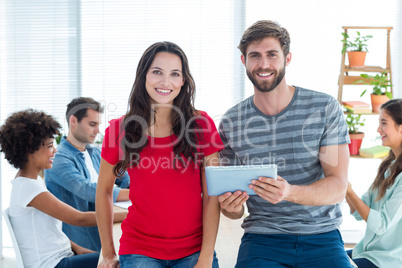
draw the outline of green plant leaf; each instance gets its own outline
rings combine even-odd
[[[55,137],[56,144],[59,145],[61,140],[63,136],[61,133]]]
[[[385,94],[388,98],[392,99],[393,97],[391,92],[385,92]]]
[[[354,112],[350,109],[344,106],[344,108],[348,111],[346,112],[352,113]]]
[[[352,134],[355,134],[359,132],[359,128],[365,125],[365,119],[362,119],[360,113],[359,115],[350,113],[348,115],[347,113],[346,119],[345,119],[348,126],[348,132]]]
[[[357,35],[353,41],[350,41],[349,38],[350,38],[348,34],[345,32],[341,33],[344,38],[344,39],[340,41],[343,43],[343,47],[341,53],[344,54],[349,47],[350,49],[350,51],[368,51],[367,46],[367,41],[374,36],[371,35],[361,36],[361,33],[358,31],[356,31]]]
[[[392,85],[389,80],[388,73],[386,72],[382,72],[384,73],[374,75],[362,74],[359,76],[361,77],[369,80],[369,82],[366,82],[362,80],[356,81],[359,82],[363,82],[364,84],[371,85],[373,86],[372,90],[372,94],[379,95],[381,95],[386,94],[384,95],[390,94],[390,90],[392,86]],[[364,94],[362,93],[361,97]]]

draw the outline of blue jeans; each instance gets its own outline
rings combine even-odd
[[[360,268],[378,268],[377,266],[372,263],[372,262],[365,258],[354,258],[356,259],[352,259],[355,264]],[[351,258],[352,258],[352,250],[347,250],[349,251],[346,251],[348,256]]]
[[[297,267],[307,267],[311,268],[315,267],[320,268],[324,267],[337,268],[353,268],[347,255],[339,231],[335,230],[330,232],[314,235],[292,235],[276,234],[272,235],[245,233],[242,239],[239,250],[236,268],[242,268],[247,267],[258,268]]]
[[[195,253],[183,258],[172,260],[165,260],[157,259],[149,257],[142,255],[135,254],[121,255],[119,257],[120,263],[120,267],[123,268],[127,267],[134,268],[163,268],[167,267],[172,268],[193,268],[196,264],[198,260],[200,252]],[[218,260],[215,252],[212,267],[215,268],[219,268]]]
[[[95,253],[84,254],[71,256],[71,257],[64,258],[54,267],[57,268],[96,268],[99,260],[99,252],[95,252]]]

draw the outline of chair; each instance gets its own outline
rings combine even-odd
[[[7,225],[12,241],[16,257],[17,267],[20,268],[24,268],[22,257],[20,252],[18,244],[12,226],[10,219],[9,212],[9,208],[8,208],[3,211],[3,216]]]

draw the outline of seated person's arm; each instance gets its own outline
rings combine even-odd
[[[55,183],[59,185],[68,191],[91,203],[95,203],[95,199],[96,193],[97,183],[91,182],[75,167],[75,162],[67,156],[63,155],[56,155],[57,161],[54,161],[53,167],[45,171],[46,178],[50,181],[46,183]],[[113,196],[114,202],[117,201],[117,198],[120,192],[121,188],[115,187],[113,190]],[[121,198],[120,201],[124,201],[129,199]]]
[[[117,197],[116,201],[125,201],[129,200],[129,189],[121,189]]]
[[[377,192],[370,189],[359,198],[356,194],[351,192],[351,186],[348,190],[347,195],[348,204],[350,201],[356,209],[357,213],[353,213],[353,216],[358,220],[364,219],[367,223],[367,229],[378,236],[382,235],[391,229],[395,231],[395,227],[402,221],[402,206],[401,202],[402,198],[402,184],[397,182],[397,186],[393,188],[391,194],[379,201],[376,201]],[[371,208],[375,202],[379,202],[383,202],[380,208]],[[397,176],[402,176],[401,174]]]
[[[130,179],[128,174],[127,171],[120,177],[117,177],[115,181],[115,184],[121,188],[124,189],[129,189],[130,183]]]
[[[77,255],[92,253],[95,253],[95,251],[82,247],[70,240],[71,247],[73,252]]]
[[[367,223],[368,216],[370,212],[370,207],[361,199],[357,195],[353,190],[350,183],[348,183],[348,186],[346,196],[346,200],[350,208],[351,213],[352,213],[357,210],[357,211],[362,219],[364,219]]]
[[[96,226],[96,217],[95,212],[82,212],[76,209],[61,201],[49,192],[42,192],[35,197],[28,205],[34,207],[42,212],[51,216],[63,222],[71,225],[80,226]]]
[[[127,210],[123,211],[113,212],[113,223],[116,223],[121,222],[127,217],[128,211],[129,210]]]
[[[63,222],[71,225],[88,227],[89,226],[97,226],[96,216],[95,212],[83,212],[76,209],[61,201],[52,194],[46,191],[39,194],[27,205],[33,207],[39,210],[46,214],[55,218]],[[121,212],[114,212],[114,222],[121,222],[127,215],[126,210]]]

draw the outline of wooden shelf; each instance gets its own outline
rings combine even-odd
[[[370,79],[363,78],[360,76],[352,75],[348,75],[348,74],[343,76],[343,85],[367,85],[370,81]]]
[[[339,87],[338,90],[338,100],[340,104],[342,104],[343,98],[343,85],[362,85],[369,84],[370,79],[365,79],[359,76],[360,74],[349,75],[349,73],[376,73],[380,74],[385,72],[389,76],[389,80],[392,85],[392,74],[391,66],[390,45],[390,32],[394,27],[378,26],[343,26],[342,28],[346,34],[349,29],[360,30],[364,29],[371,30],[369,29],[378,30],[386,30],[387,32],[386,48],[385,51],[386,55],[386,59],[385,68],[378,66],[365,66],[360,68],[352,67],[345,64],[346,53],[342,53],[341,64],[341,68],[339,77],[338,82]],[[392,86],[391,85],[390,91],[392,95]],[[346,37],[344,37],[344,41],[346,41]]]
[[[358,68],[354,67],[349,67],[349,65],[345,65],[345,72],[376,72],[381,73],[385,72],[389,73],[390,70],[389,69],[378,66],[366,66]]]
[[[376,157],[378,158],[370,157],[363,157],[359,155],[350,155],[350,158],[363,159],[377,159],[382,160],[386,158],[387,157],[380,158]]]
[[[342,27],[344,30],[351,29],[382,29],[391,30],[394,28],[391,26],[344,26]]]
[[[350,114],[365,115],[379,115],[379,113],[372,112],[370,113],[360,113],[356,112],[352,113],[350,112],[344,111],[344,114]]]
[[[345,65],[342,77],[343,79],[343,85],[368,85],[370,81],[371,80],[367,78],[363,78],[359,75],[349,75],[349,72],[360,72],[365,73],[369,72],[380,73],[387,72],[385,73],[390,74],[390,70],[386,68],[383,68],[379,66],[367,66],[360,68],[352,68],[347,65]]]

